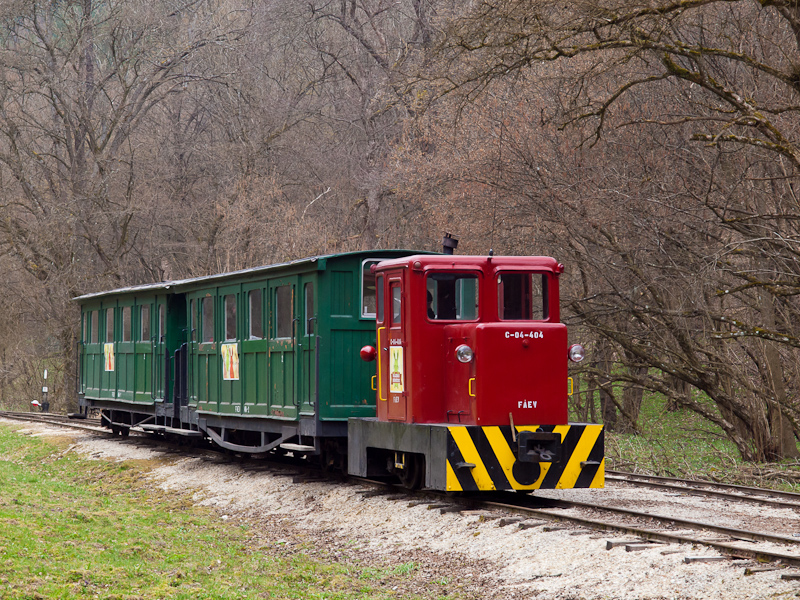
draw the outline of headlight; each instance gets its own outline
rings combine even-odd
[[[459,361],[463,363],[468,363],[472,361],[474,357],[474,353],[471,347],[465,344],[461,344],[456,349],[456,356]]]
[[[581,344],[575,344],[569,347],[568,356],[570,360],[576,363],[582,361],[585,357],[585,350]]]

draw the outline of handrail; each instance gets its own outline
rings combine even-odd
[[[382,360],[382,354],[383,350],[381,342],[381,331],[385,331],[386,327],[379,327],[377,334],[378,356],[378,364],[377,368],[378,376],[378,396],[381,401],[387,401],[387,398],[382,397],[383,385],[382,368],[381,370]]]

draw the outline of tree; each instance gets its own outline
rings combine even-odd
[[[4,4],[0,11],[0,181],[2,185],[0,232],[0,252],[13,259],[31,277],[22,294],[48,299],[39,304],[38,322],[50,322],[66,356],[74,357],[76,317],[68,299],[100,281],[117,283],[135,278],[141,266],[153,270],[138,244],[143,230],[152,223],[147,214],[153,207],[137,193],[144,176],[139,159],[147,144],[142,130],[155,107],[209,75],[197,76],[188,65],[213,44],[233,44],[244,24],[241,15],[225,3],[202,0],[181,3],[102,0],[68,0],[61,2],[26,1]]]
[[[446,26],[439,49],[447,71],[442,71],[445,92],[459,90],[469,100],[496,81],[531,74],[560,81],[560,90],[550,95],[565,108],[557,118],[583,136],[581,159],[602,164],[605,175],[626,170],[629,179],[591,177],[598,189],[584,189],[590,201],[568,207],[587,228],[579,237],[579,260],[592,265],[593,276],[602,277],[603,266],[616,277],[604,277],[605,290],[575,301],[572,307],[582,320],[618,346],[622,354],[659,369],[671,379],[686,382],[712,396],[721,415],[713,415],[749,459],[796,456],[797,407],[786,389],[796,387],[798,269],[796,248],[798,144],[797,59],[800,54],[800,14],[794,2],[698,0],[641,4],[601,0],[562,4],[550,0],[481,2]],[[610,191],[628,199],[625,213],[602,199]],[[630,146],[614,165],[603,159],[616,146]],[[564,170],[549,170],[547,188],[553,185]],[[677,173],[658,173],[658,159]],[[586,182],[588,175],[584,164],[573,164]],[[677,400],[704,412],[688,396]],[[670,395],[675,386],[649,385]],[[648,236],[631,235],[633,222]],[[649,378],[633,377],[631,383],[646,385]],[[551,196],[553,204],[563,207],[569,203]],[[553,212],[536,200],[536,211]],[[545,185],[540,174],[532,179],[540,187]],[[664,226],[663,219],[675,220],[672,228]]]
[[[425,63],[433,36],[432,21],[438,3],[431,0],[347,0],[340,2],[322,1],[310,3],[308,29],[312,34],[320,61],[329,67],[331,77],[323,91],[330,103],[321,117],[334,134],[327,152],[346,164],[346,172],[336,171],[347,180],[331,187],[350,187],[358,200],[356,206],[361,216],[355,235],[362,249],[397,244],[400,239],[415,239],[418,227],[408,226],[411,213],[419,218],[418,204],[407,198],[401,201],[394,197],[388,160],[392,147],[401,141],[404,121],[413,115],[419,103],[414,89],[406,86],[406,73]]]
[[[618,367],[603,369],[604,357],[588,373],[600,383],[619,382],[633,390],[655,390],[720,425],[746,459],[764,460],[793,454],[792,424],[798,409],[789,390],[796,389],[795,306],[793,295],[777,293],[776,281],[791,286],[796,268],[791,261],[795,219],[784,218],[787,193],[769,160],[769,150],[751,145],[721,149],[691,141],[693,122],[661,123],[651,115],[685,112],[689,109],[681,96],[646,86],[619,99],[606,115],[602,135],[594,145],[580,143],[597,130],[582,120],[567,128],[575,85],[602,87],[601,79],[588,79],[585,61],[567,65],[535,64],[527,71],[493,81],[476,101],[449,100],[459,112],[458,129],[437,145],[436,153],[414,151],[404,158],[409,169],[419,173],[421,164],[428,167],[415,182],[444,196],[452,221],[492,231],[498,251],[554,254],[569,266],[561,284],[569,323],[597,335],[597,348],[611,342]],[[441,141],[449,125],[442,102],[430,117],[430,134]],[[635,399],[624,394],[612,396],[625,421],[635,416]],[[677,392],[676,382],[691,385],[694,393]],[[469,214],[464,205],[484,206],[483,213]],[[763,236],[768,226],[779,235]],[[771,305],[776,318],[768,320]],[[787,244],[775,243],[783,235]]]

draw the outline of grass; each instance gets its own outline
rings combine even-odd
[[[188,497],[164,494],[146,485],[145,465],[86,460],[63,450],[64,444],[18,435],[11,428],[0,427],[0,588],[0,597],[10,599],[51,599],[96,598],[108,600],[298,598],[342,600],[419,597],[381,588],[388,580],[401,591],[404,583],[420,566],[414,563],[402,563],[381,571],[360,564],[331,562],[305,556],[301,548],[286,549],[279,544],[258,545],[248,526],[222,522],[211,512],[194,507]]]
[[[638,435],[607,432],[606,449],[611,468],[628,469],[634,466],[638,469],[669,476],[708,475],[738,467],[741,463],[736,448],[716,425],[685,409],[668,411],[666,399],[661,395],[647,394],[643,402],[638,423],[642,433]]]

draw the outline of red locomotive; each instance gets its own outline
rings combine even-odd
[[[568,358],[576,362],[583,358],[583,349],[577,345],[568,348],[566,325],[560,322],[558,276],[565,268],[550,257],[419,255],[383,261],[373,267],[377,295],[376,346],[362,348],[362,359],[375,360],[376,419],[350,418],[348,428],[348,472],[363,476],[396,474],[406,486],[458,491],[591,487],[604,486],[603,426],[568,423]]]

